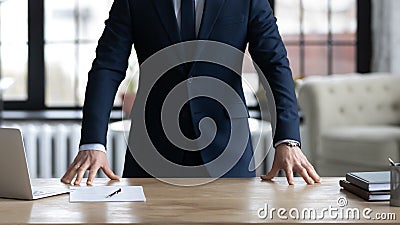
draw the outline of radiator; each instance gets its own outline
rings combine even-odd
[[[21,130],[23,137],[26,153],[29,171],[31,178],[60,178],[66,171],[68,167],[75,157],[78,151],[80,136],[80,131],[81,127],[79,123],[51,122],[53,123],[25,122],[4,122],[2,127],[8,127],[17,128]],[[117,175],[121,176],[122,172],[126,148],[126,141],[123,133],[110,131],[109,130],[107,140],[107,154],[110,165],[112,169]],[[99,172],[97,177],[105,177],[104,172]]]

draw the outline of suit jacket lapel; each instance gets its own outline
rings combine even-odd
[[[223,5],[224,5],[225,1],[226,0],[205,0],[205,4],[204,9],[202,20],[200,27],[198,38],[199,39],[201,40],[208,39],[209,36],[219,15]]]
[[[164,27],[166,32],[168,35],[172,43],[176,43],[180,41],[180,36],[177,22],[174,8],[172,0],[153,0],[154,5],[157,10],[160,20]]]

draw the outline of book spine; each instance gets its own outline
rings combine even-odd
[[[346,180],[353,184],[354,185],[355,185],[367,191],[371,191],[369,189],[369,184],[362,181],[353,176],[349,175],[351,174],[346,174]]]
[[[358,188],[354,186],[351,186],[353,185],[345,182],[347,181],[340,180],[339,184],[340,184],[341,188],[342,187],[346,190],[364,199],[365,200],[370,201],[370,197],[367,191],[366,191],[362,189],[358,190]]]

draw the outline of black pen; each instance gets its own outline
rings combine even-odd
[[[119,189],[110,194],[105,197],[108,198],[109,198],[121,192],[122,190],[120,187]]]
[[[388,159],[390,163],[392,166],[396,166],[396,162],[395,164],[394,161],[389,157]]]

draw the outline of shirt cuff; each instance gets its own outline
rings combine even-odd
[[[295,140],[287,139],[283,139],[285,140],[278,141],[274,146],[275,148],[279,145],[283,143],[290,142],[294,142],[298,144],[300,147],[300,142],[299,142]]]
[[[102,152],[106,153],[106,149],[104,145],[102,144],[95,143],[93,144],[84,144],[79,147],[79,151],[94,150],[102,151]]]

